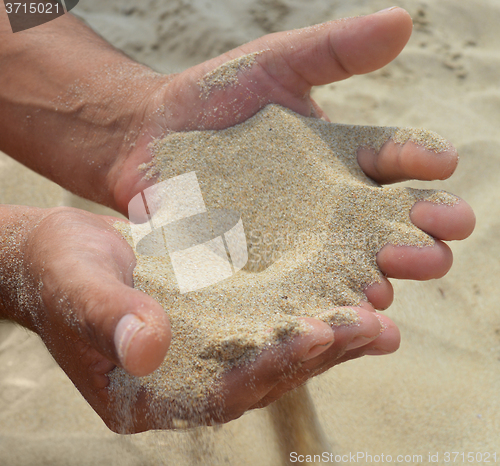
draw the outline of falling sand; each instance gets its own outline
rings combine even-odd
[[[134,271],[134,286],[154,297],[170,316],[173,337],[168,355],[160,368],[147,377],[134,378],[117,367],[111,375],[111,392],[126,412],[139,394],[151,405],[150,425],[161,428],[210,423],[207,413],[214,415],[212,404],[222,404],[219,391],[222,375],[234,368],[255,360],[264,349],[272,351],[279,344],[308,329],[300,317],[316,317],[332,325],[356,325],[359,320],[354,310],[339,307],[357,305],[364,297],[363,288],[381,280],[375,254],[386,244],[428,247],[435,241],[412,224],[409,213],[417,200],[453,205],[457,198],[444,192],[380,186],[364,174],[357,163],[357,152],[360,147],[370,148],[377,152],[389,140],[401,144],[412,141],[438,153],[448,148],[446,141],[434,133],[421,130],[340,125],[302,116],[276,105],[269,105],[244,123],[221,131],[197,131],[171,134],[152,144],[153,160],[143,168],[146,178],[161,181],[195,171],[207,209],[229,209],[241,215],[247,240],[248,262],[245,268],[227,279],[205,288],[181,294],[168,256],[137,255],[137,265]],[[127,224],[117,223],[117,227],[132,245]]]

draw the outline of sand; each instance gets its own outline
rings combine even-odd
[[[461,157],[456,175],[447,182],[411,183],[407,186],[444,189],[465,198],[475,209],[478,221],[475,233],[467,241],[451,244],[455,258],[453,268],[445,278],[422,283],[394,281],[396,296],[393,306],[385,312],[400,326],[403,344],[396,354],[377,358],[367,357],[339,366],[307,384],[330,452],[423,456],[412,464],[442,464],[445,451],[499,452],[500,386],[499,292],[498,287],[500,248],[498,238],[500,212],[498,199],[500,96],[497,79],[500,72],[500,6],[493,0],[460,2],[445,0],[412,2],[405,0],[398,3],[409,10],[416,22],[413,38],[398,59],[384,70],[319,88],[312,94],[333,121],[351,124],[426,127],[452,140]],[[111,433],[60,371],[36,336],[4,323],[0,327],[0,456],[2,465],[72,465],[259,464],[272,466],[280,464],[280,449],[268,411],[259,409],[219,429],[207,428],[192,433],[154,432],[124,437]],[[205,2],[100,2],[89,0],[76,7],[97,30],[131,55],[162,71],[178,71],[269,31],[303,26],[314,22],[370,12],[393,5],[381,0],[338,2],[319,0],[307,2],[287,1],[216,2],[209,8]],[[45,206],[78,202],[66,196],[59,188],[4,157],[1,162],[1,202]],[[430,462],[428,453],[439,453],[440,463]],[[362,459],[356,464],[375,464]]]
[[[362,172],[357,163],[357,150],[361,147],[379,151],[390,139],[398,144],[415,143],[438,153],[450,147],[445,140],[432,132],[421,130],[340,125],[301,116],[278,105],[269,105],[244,123],[221,131],[198,131],[174,133],[152,143],[153,160],[141,167],[147,180],[153,178],[160,183],[194,171],[208,210],[226,209],[240,214],[247,237],[248,261],[245,267],[227,279],[213,285],[185,293],[179,288],[169,255],[151,247],[144,256],[136,250],[137,265],[134,271],[134,286],[154,297],[168,313],[172,328],[172,344],[160,370],[138,380],[117,369],[111,376],[111,391],[117,399],[135,400],[139,389],[144,389],[158,419],[153,425],[170,426],[172,417],[194,425],[206,422],[204,416],[225,372],[255,360],[264,349],[270,349],[307,330],[299,317],[316,317],[332,325],[356,325],[360,321],[353,309],[337,307],[360,304],[365,287],[381,280],[375,254],[386,244],[426,247],[433,245],[434,240],[411,223],[409,212],[417,200],[453,205],[457,198],[444,192],[396,187],[381,187]],[[216,75],[220,86],[233,85],[237,77],[230,71],[241,64],[234,61],[212,72],[201,88]],[[157,224],[164,213],[158,204],[150,222]],[[118,223],[119,229],[135,244],[123,224]],[[247,64],[254,56],[239,61]],[[168,199],[166,209],[174,202]]]
[[[224,89],[238,82],[238,73],[250,68],[255,62],[257,56],[263,52],[254,52],[235,59],[231,60],[216,68],[212,71],[208,73],[202,78],[198,84],[200,86],[202,98],[207,98],[212,90],[217,89]]]

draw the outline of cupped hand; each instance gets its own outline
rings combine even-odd
[[[411,19],[403,9],[395,8],[368,16],[335,21],[299,30],[268,35],[174,76],[142,78],[149,86],[140,87],[141,76],[116,85],[116,108],[127,108],[117,92],[132,84],[134,98],[124,118],[113,117],[100,134],[109,134],[110,145],[94,143],[95,150],[85,154],[81,177],[68,176],[67,172],[39,171],[80,194],[108,205],[126,214],[129,201],[153,182],[144,180],[137,166],[151,161],[150,142],[170,132],[203,129],[221,129],[242,122],[270,103],[278,103],[303,115],[327,118],[309,95],[312,86],[329,83],[378,69],[394,59],[405,45],[411,33]],[[89,402],[111,429],[122,430],[108,388],[108,373],[118,365],[137,377],[149,373],[161,363],[168,349],[170,334],[167,314],[152,298],[132,288],[133,252],[111,225],[116,220],[69,209],[56,209],[43,217],[26,237],[23,266],[37,300],[29,303],[27,326],[38,332],[57,361]],[[361,324],[332,328],[320,320],[309,319],[311,331],[278,348],[263,352],[253,364],[228,372],[220,383],[226,397],[207,412],[207,419],[223,423],[239,416],[249,409],[264,406],[313,376],[341,362],[364,355],[391,353],[399,346],[399,330],[390,320],[374,311],[388,306],[393,298],[390,283],[385,279],[366,289],[367,301],[357,308]],[[474,214],[463,200],[453,206],[440,206],[422,202],[416,204],[412,212],[413,223],[437,239],[435,246],[421,249],[386,245],[377,257],[382,274],[397,278],[426,279],[442,276],[451,267],[451,252],[441,240],[464,239],[474,227]],[[428,180],[445,178],[453,174],[458,158],[453,148],[437,155],[411,143],[401,145],[388,143],[376,154],[360,149],[358,160],[364,172],[381,184],[412,178]],[[239,71],[235,83],[220,89],[216,87],[205,95],[200,84],[209,73],[231,60],[255,53],[252,65]],[[149,414],[147,403],[139,399],[130,431],[173,427],[168,418],[159,426]],[[98,174],[105,181],[94,189],[77,181],[92,179],[91,167],[99,167]],[[127,67],[127,57],[120,57],[122,69]]]
[[[411,19],[403,9],[395,8],[369,16],[336,21],[300,30],[273,34],[244,45],[221,56],[168,78],[147,102],[144,118],[134,148],[117,162],[108,173],[116,206],[125,213],[129,199],[155,181],[145,181],[137,166],[151,161],[150,142],[171,132],[225,128],[244,121],[269,103],[278,103],[306,116],[327,117],[309,95],[312,86],[329,83],[378,69],[396,57],[403,48],[411,33]],[[386,354],[396,350],[399,344],[399,330],[389,319],[374,312],[391,304],[393,292],[387,277],[423,280],[441,277],[449,270],[452,261],[451,250],[441,241],[467,238],[474,226],[474,216],[469,206],[462,199],[452,207],[418,202],[410,215],[415,225],[436,238],[434,247],[422,248],[386,245],[376,257],[383,276],[380,282],[365,289],[366,302],[357,308],[361,318],[360,326],[331,328],[319,320],[309,319],[312,330],[278,349],[264,352],[254,364],[233,370],[221,381],[221,390],[226,391],[222,407],[216,402],[206,416],[216,422],[224,422],[239,416],[249,409],[264,406],[316,375],[341,362],[364,355]],[[377,154],[360,148],[358,162],[366,174],[381,184],[410,179],[432,180],[450,177],[458,161],[457,153],[452,147],[438,154],[410,142],[402,146],[389,142]],[[235,82],[223,87],[214,86],[206,93],[204,80],[230,61],[252,55],[250,66],[239,69]],[[151,417],[139,415],[134,430],[171,427],[164,419],[157,422]],[[137,412],[147,412],[147,404]]]
[[[131,409],[135,417],[131,425],[122,426],[115,400],[109,393],[109,372],[118,366],[137,376],[147,375],[162,362],[170,343],[170,332],[167,314],[150,296],[132,288],[132,274],[135,264],[135,257],[129,245],[112,225],[119,220],[70,208],[59,208],[47,210],[25,208],[23,216],[21,240],[13,253],[19,268],[15,273],[22,277],[18,293],[12,290],[2,301],[10,303],[10,317],[38,333],[55,359],[85,398],[111,429],[121,432],[173,427],[176,420],[162,416],[160,425],[147,402],[140,397]],[[389,319],[377,315],[368,309],[358,308],[360,322],[356,325],[332,328],[323,322],[306,318],[310,330],[284,345],[262,353],[254,363],[230,372],[222,378],[220,388],[226,395],[208,406],[205,418],[208,422],[224,422],[238,417],[248,409],[264,405],[327,367],[364,354],[379,354],[394,351],[399,343],[398,331]]]

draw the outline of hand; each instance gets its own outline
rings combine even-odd
[[[148,185],[137,168],[139,164],[150,161],[149,141],[170,131],[223,128],[245,120],[269,102],[278,103],[304,115],[325,116],[308,95],[311,87],[379,69],[398,55],[411,34],[411,21],[405,10],[395,9],[383,13],[338,21],[298,31],[270,35],[174,76],[162,77],[133,62],[99,41],[85,29],[85,39],[68,45],[87,48],[96,59],[96,70],[64,77],[74,83],[63,95],[47,91],[49,103],[39,111],[59,138],[34,121],[26,134],[17,126],[4,148],[8,153],[67,188],[126,213],[129,200]],[[26,243],[28,276],[41,278],[41,303],[27,315],[12,317],[39,332],[51,351],[82,393],[111,429],[120,429],[106,388],[108,371],[118,365],[139,376],[157,367],[168,349],[169,329],[165,314],[152,299],[130,288],[133,258],[129,249],[109,226],[109,219],[64,209],[46,216]],[[228,394],[223,405],[206,414],[217,422],[234,419],[250,408],[264,406],[312,376],[336,364],[366,354],[384,354],[398,349],[399,331],[389,319],[373,312],[390,304],[393,290],[387,280],[366,289],[367,302],[358,309],[362,325],[332,329],[321,321],[310,319],[313,330],[282,347],[279,354],[264,352],[252,366],[230,372],[222,382]],[[410,178],[443,179],[451,175],[458,159],[454,149],[437,156],[409,143],[402,147],[388,143],[377,156],[360,150],[359,163],[366,173],[381,183]],[[438,240],[435,247],[423,250],[386,246],[378,255],[379,267],[390,277],[428,279],[444,275],[451,265],[451,252]],[[463,239],[475,225],[472,211],[463,201],[451,207],[418,203],[411,212],[414,223],[440,240]],[[231,59],[258,51],[254,65],[238,74],[238,85],[210,92],[207,99],[201,99],[199,81],[213,69]],[[132,312],[145,324],[120,354],[120,318]],[[139,399],[133,431],[170,426],[167,420],[161,427],[147,420],[148,405]],[[83,27],[69,17],[52,22],[66,32]],[[6,105],[2,125],[9,128],[9,116],[33,110]],[[39,296],[36,280],[32,279],[28,295]],[[249,377],[259,382],[250,390],[247,384]],[[26,42],[35,36],[35,32],[24,35]],[[65,108],[62,121],[58,105]],[[41,316],[36,323],[32,316]],[[74,138],[79,144],[76,152]]]
[[[3,244],[10,244],[1,250],[2,275],[4,286],[2,290],[0,314],[38,333],[55,359],[85,398],[111,429],[119,431],[123,428],[108,390],[108,374],[116,365],[137,376],[145,375],[155,369],[162,361],[170,343],[170,331],[167,315],[157,302],[147,295],[131,287],[135,256],[125,240],[112,226],[118,219],[97,215],[71,208],[39,209],[24,207],[1,207]],[[214,412],[206,414],[215,421],[226,421],[239,416],[250,407],[257,407],[270,401],[273,393],[283,394],[293,382],[301,381],[329,365],[362,355],[394,350],[397,346],[397,330],[389,320],[385,320],[386,332],[380,337],[382,318],[367,310],[359,310],[362,323],[358,326],[336,328],[334,332],[329,326],[315,319],[307,319],[313,331],[296,339],[274,352],[264,352],[252,366],[230,372],[223,380],[227,406],[213,406]],[[147,402],[139,397],[135,410],[133,431],[173,427],[169,418],[160,426],[152,424]],[[128,332],[131,316],[143,324],[135,335]],[[289,378],[290,372],[302,360],[302,367],[293,380]],[[377,350],[369,342],[378,339]],[[253,386],[247,380],[256,377]]]
[[[112,225],[118,219],[101,216],[70,208],[40,209],[26,207],[2,206],[0,210],[2,225],[0,232],[5,246],[0,252],[2,280],[0,316],[7,317],[38,333],[56,360],[91,405],[101,414],[107,407],[106,387],[109,381],[105,375],[117,365],[138,376],[151,372],[161,363],[170,343],[170,330],[168,318],[161,306],[149,296],[132,288],[132,272],[135,265],[135,256],[127,243]],[[132,315],[145,325],[140,332],[127,341],[126,325]]]
[[[382,13],[330,23],[297,31],[271,34],[169,78],[150,99],[145,121],[135,146],[110,173],[116,206],[124,212],[131,197],[152,183],[143,179],[136,166],[149,162],[151,156],[147,146],[152,140],[173,131],[225,128],[245,120],[269,103],[278,103],[303,115],[326,116],[309,96],[311,87],[336,81],[380,68],[398,55],[411,34],[411,20],[405,11],[397,8]],[[474,226],[474,214],[463,200],[452,207],[419,202],[412,209],[411,217],[415,225],[437,238],[434,247],[422,249],[387,245],[377,254],[378,264],[384,276],[380,282],[365,289],[367,300],[359,311],[365,325],[363,329],[343,328],[330,331],[318,321],[314,321],[315,331],[283,348],[282,356],[265,352],[254,366],[231,372],[222,384],[229,392],[240,393],[241,397],[229,396],[221,417],[214,407],[213,414],[216,420],[225,421],[254,407],[262,407],[313,376],[343,361],[366,354],[382,354],[397,350],[400,336],[396,327],[389,319],[374,313],[374,309],[384,309],[392,303],[393,289],[386,277],[423,280],[441,277],[450,269],[452,261],[451,251],[441,240],[463,239],[470,234]],[[381,184],[410,179],[432,180],[448,178],[456,168],[458,157],[454,148],[436,155],[410,142],[402,146],[388,142],[378,155],[360,148],[358,158],[360,166],[368,175]],[[255,52],[259,53],[251,67],[240,70],[237,83],[220,90],[214,88],[205,97],[199,84],[207,74],[228,61]],[[261,383],[250,396],[245,389],[250,378]],[[316,352],[316,356],[310,359],[299,368],[299,363],[307,352]],[[135,426],[140,429],[163,426],[145,423]],[[375,317],[382,320],[385,331],[381,333]]]

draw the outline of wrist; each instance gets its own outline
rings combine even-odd
[[[49,212],[44,209],[20,206],[1,206],[0,207],[0,318],[11,320],[34,331],[36,325],[35,318],[35,311],[39,294],[37,279],[33,276],[33,272],[29,270],[25,255],[28,237],[40,222]]]
[[[5,18],[0,17],[0,39],[4,42],[0,52],[0,65],[5,72],[0,77],[0,126],[5,130],[0,141],[0,149],[32,169],[69,190],[92,200],[115,208],[114,187],[117,169],[134,146],[142,127],[148,99],[166,79],[144,66],[136,63],[108,44],[75,18],[68,14],[33,29],[15,35],[1,27],[7,18],[4,11]]]

